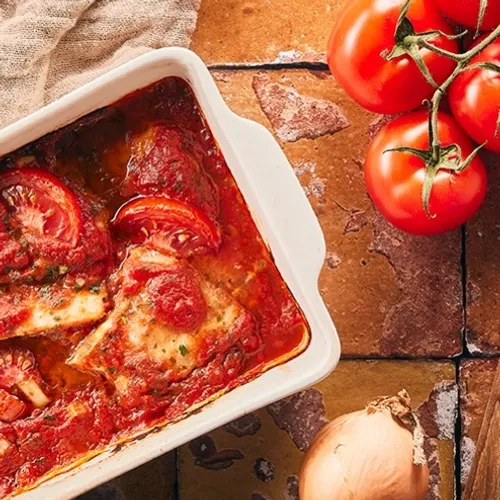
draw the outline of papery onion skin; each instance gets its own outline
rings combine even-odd
[[[387,408],[370,413],[364,410],[341,416],[323,428],[317,436],[305,456],[300,473],[299,490],[301,500],[424,500],[428,490],[429,471],[427,465],[414,465],[413,460],[413,435]]]

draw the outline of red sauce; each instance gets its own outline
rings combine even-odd
[[[42,381],[41,386],[51,402],[44,408],[30,408],[28,415],[11,422],[0,423],[0,444],[10,443],[3,453],[0,446],[0,496],[28,487],[47,474],[135,433],[178,418],[191,407],[206,400],[218,392],[246,382],[280,359],[298,354],[309,331],[302,314],[277,269],[267,247],[259,234],[242,197],[187,84],[178,78],[167,78],[36,142],[0,160],[0,170],[14,168],[20,157],[30,156],[29,168],[40,167],[63,180],[81,206],[81,244],[73,254],[55,252],[58,265],[65,264],[64,275],[57,279],[63,293],[90,276],[94,286],[103,286],[114,269],[118,269],[131,243],[130,235],[115,234],[110,238],[105,228],[119,208],[134,196],[166,196],[193,207],[215,224],[221,237],[218,250],[205,243],[203,252],[186,253],[189,263],[211,283],[225,290],[250,313],[241,326],[242,339],[215,349],[213,345],[206,345],[206,362],[183,379],[160,384],[154,364],[140,366],[141,378],[130,382],[137,385],[135,395],[124,402],[110,382],[97,372],[80,371],[66,363],[75,347],[93,329],[75,330],[54,329],[45,335],[12,338],[0,341],[0,352],[14,348],[26,349],[33,352]],[[148,276],[138,274],[127,285],[133,288],[140,279],[151,279],[148,289],[158,317],[178,328],[195,328],[206,317],[206,305],[196,280],[190,275],[177,276],[154,273]],[[4,206],[0,204],[0,283],[5,283],[7,293],[0,295],[0,329],[6,332],[24,319],[26,312],[12,301],[12,282],[19,295],[25,293],[16,283],[42,286],[48,275],[33,271],[34,253],[27,247],[17,245],[8,238]],[[126,365],[127,361],[111,341],[110,348],[102,355],[109,367]],[[67,223],[62,212],[52,226],[62,227]],[[111,291],[124,284],[109,282],[108,286]],[[168,300],[161,301],[169,286],[172,293]]]

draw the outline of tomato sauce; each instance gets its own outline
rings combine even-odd
[[[98,372],[82,370],[66,363],[77,346],[95,329],[96,323],[83,328],[55,328],[36,336],[18,336],[0,341],[0,353],[29,352],[35,356],[38,386],[50,404],[29,406],[24,417],[0,423],[0,496],[31,487],[43,477],[141,431],[178,419],[188,410],[220,392],[242,384],[272,366],[298,354],[308,344],[308,327],[298,306],[279,273],[187,83],[177,78],[167,78],[0,159],[0,173],[35,167],[63,181],[71,193],[61,187],[57,194],[63,207],[77,203],[80,209],[77,221],[67,215],[70,210],[48,210],[41,201],[23,199],[23,216],[34,228],[29,235],[41,245],[41,250],[8,238],[16,231],[6,216],[0,219],[0,298],[0,327],[7,337],[26,315],[12,289],[22,297],[27,286],[59,286],[63,295],[85,281],[90,291],[108,289],[111,295],[108,312],[113,306],[113,292],[121,285],[109,278],[121,265],[129,250],[139,236],[145,246],[158,244],[151,231],[168,234],[168,249],[184,246],[178,254],[210,283],[226,292],[251,314],[251,324],[242,325],[245,337],[232,345],[228,340],[223,353],[207,345],[208,360],[182,379],[158,386],[154,363],[141,365],[142,379],[128,381],[138,386],[128,392],[135,395],[124,402],[111,381]],[[151,280],[150,293],[157,316],[176,328],[197,329],[208,312],[193,275],[178,276],[162,274],[133,279]],[[137,196],[173,199],[156,221],[142,228],[144,238],[138,228],[147,217],[136,215],[134,205],[120,221],[121,225],[135,216],[130,235],[112,224],[117,211]],[[100,354],[111,371],[127,362],[115,346],[121,341],[117,335]],[[177,204],[194,207],[194,214],[201,213],[194,226],[177,231],[180,220],[189,221],[180,210],[172,217]],[[79,251],[67,252],[64,239],[73,238],[73,224],[79,224]],[[0,390],[10,390],[13,397],[25,399],[22,391],[2,386],[2,368],[0,360]],[[48,255],[57,263],[59,275],[49,275]],[[44,273],[32,271],[43,251]],[[43,211],[45,218],[39,222],[32,214]],[[43,234],[51,234],[54,239],[45,241]],[[0,215],[7,210],[0,204]]]

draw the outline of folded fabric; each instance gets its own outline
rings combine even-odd
[[[113,68],[147,51],[167,46],[188,46],[195,27],[200,0],[1,0],[0,5],[0,103],[2,111],[0,115],[0,128],[30,113]]]

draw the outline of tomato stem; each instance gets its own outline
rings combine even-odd
[[[476,38],[479,36],[482,23],[484,19],[485,12],[488,5],[488,0],[480,0],[480,4],[479,9],[477,27],[476,25],[476,30],[474,38]]]
[[[441,155],[441,145],[438,134],[438,114],[441,100],[451,84],[461,72],[467,69],[469,63],[473,58],[493,41],[500,36],[500,26],[499,26],[476,46],[464,53],[459,55],[450,53],[452,58],[457,61],[457,65],[451,74],[435,91],[431,100],[431,110],[429,116],[429,123],[430,135],[429,139],[432,152],[432,158],[433,162],[438,162]],[[421,39],[419,44],[438,53],[442,53],[443,51]]]

